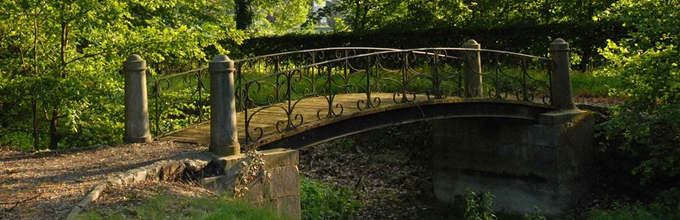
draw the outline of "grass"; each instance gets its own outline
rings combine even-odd
[[[575,71],[573,71],[571,77],[572,75],[572,91],[575,96],[598,97],[606,97],[610,96],[610,91],[613,89],[620,90],[623,86],[623,82],[618,78],[611,76],[597,75],[590,73],[586,73]]]
[[[246,220],[277,219],[288,219],[279,216],[272,210],[256,207],[246,202],[234,200],[225,196],[200,198],[184,197],[168,195],[159,195],[147,200],[142,201],[141,204],[126,208],[101,213],[94,211],[88,211],[80,214],[75,219],[87,220],[110,219],[207,219],[237,219]]]
[[[114,219],[230,219],[252,220],[269,219],[279,219],[283,220],[288,218],[278,216],[273,210],[257,207],[243,201],[233,199],[227,196],[189,197],[175,195],[164,194],[154,196],[148,199],[142,199],[141,203],[106,211],[89,211],[81,213],[74,219],[85,220]],[[342,188],[336,188],[305,178],[301,176],[301,191],[302,219],[348,219],[358,210],[360,203],[353,199],[353,195],[349,190]]]

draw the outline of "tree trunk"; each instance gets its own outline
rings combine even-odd
[[[40,141],[39,132],[38,115],[38,111],[37,100],[34,99],[32,104],[33,122],[33,140],[34,150],[39,151],[40,149]]]
[[[49,149],[54,150],[58,148],[59,143],[63,137],[58,131],[59,115],[58,116],[59,111],[58,107],[54,107],[52,112],[52,116],[50,121],[49,132],[50,142],[48,146]]]
[[[39,132],[38,113],[38,107],[37,100],[33,99],[32,107],[33,113],[33,140],[34,148],[36,151],[40,150],[40,136]],[[38,56],[37,52],[38,26],[38,13],[37,6],[35,10],[34,23],[34,30],[33,53],[33,58],[34,64],[33,69],[35,77],[38,75]]]
[[[253,14],[254,14],[250,7],[251,2],[248,0],[235,0],[236,22],[236,28],[240,30],[246,30],[252,23],[253,18]]]

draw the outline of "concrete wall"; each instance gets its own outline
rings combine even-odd
[[[594,121],[590,114],[577,110],[570,110],[564,112],[548,113],[540,116],[540,123],[525,120],[497,118],[476,118],[448,119],[431,121],[434,152],[433,159],[434,167],[433,182],[435,194],[438,200],[448,203],[453,203],[456,196],[465,194],[468,189],[475,192],[491,192],[494,196],[494,210],[510,213],[530,213],[536,205],[546,214],[559,214],[565,212],[580,199],[588,187],[588,167],[592,164]]]
[[[265,168],[270,174],[269,178],[257,180],[248,185],[248,190],[244,197],[247,200],[259,206],[264,206],[272,208],[282,215],[286,215],[295,219],[300,219],[301,215],[300,210],[300,186],[298,165],[299,159],[297,150],[275,149],[261,151],[264,157],[265,163]],[[228,193],[233,193],[234,189],[234,185],[238,172],[242,168],[240,163],[246,155],[242,154],[240,155],[223,157],[213,160],[213,163],[217,163],[223,170],[224,175],[215,177],[210,177],[202,179],[202,185],[206,188],[215,191],[220,191]]]

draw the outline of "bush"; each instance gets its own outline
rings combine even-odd
[[[245,41],[239,47],[239,51],[234,53],[234,57],[238,59],[256,55],[261,55],[280,52],[319,48],[348,46],[353,47],[421,48],[428,47],[459,47],[469,39],[474,39],[481,44],[482,48],[504,50],[542,56],[548,54],[549,44],[554,38],[563,38],[569,41],[574,58],[598,56],[596,48],[605,47],[607,39],[617,40],[623,38],[629,29],[617,22],[602,21],[601,22],[579,23],[561,23],[537,25],[528,25],[520,24],[489,28],[475,28],[445,27],[422,30],[410,30],[396,29],[378,30],[369,32],[351,33],[344,32],[329,34],[293,34],[278,36],[252,38]],[[581,59],[587,62],[591,59]],[[583,61],[582,65],[588,63]]]
[[[655,201],[647,205],[639,203],[625,205],[623,204],[615,204],[611,209],[593,209],[588,212],[588,220],[637,220],[641,219],[650,220],[661,220],[680,219],[680,190],[674,189],[673,189],[662,192]]]
[[[334,189],[324,184],[302,177],[300,178],[301,190],[301,205],[302,219],[347,219],[357,212],[359,207],[359,202],[354,199],[350,190],[342,188]]]
[[[497,219],[494,211],[491,206],[493,201],[493,195],[489,192],[479,194],[472,191],[468,189],[465,195],[466,206],[464,215],[466,220],[493,220]]]
[[[617,20],[635,28],[636,31],[629,33],[631,37],[617,42],[609,41],[607,47],[600,52],[611,65],[602,72],[606,74],[621,78],[624,89],[612,91],[628,99],[613,110],[613,119],[600,125],[610,141],[617,138],[624,139],[620,148],[631,153],[642,157],[642,162],[633,170],[633,174],[639,174],[647,180],[654,176],[676,176],[680,171],[680,148],[676,148],[680,140],[680,69],[677,57],[680,57],[677,46],[680,45],[680,17],[676,11],[680,11],[680,1],[676,0],[664,1],[622,0],[612,6],[611,10],[607,12],[607,19]]]

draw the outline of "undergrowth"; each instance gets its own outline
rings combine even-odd
[[[301,194],[301,199],[302,219],[308,220],[317,219],[348,219],[357,212],[360,205],[360,201],[355,200],[352,192],[345,188],[332,188],[325,184],[302,177],[300,178]]]
[[[208,197],[203,198],[183,197],[168,195],[159,195],[147,200],[142,201],[141,204],[104,213],[100,213],[95,211],[87,211],[74,218],[84,220],[113,219],[219,219],[239,219],[246,220],[277,219],[286,219],[288,218],[278,216],[274,211],[269,209],[256,207],[246,202],[232,199],[226,196]]]

